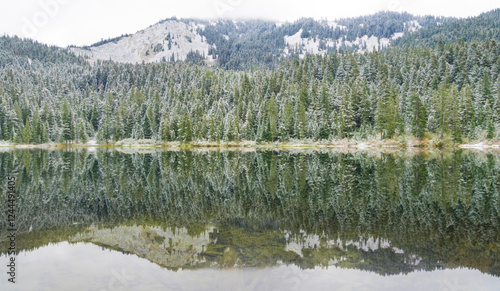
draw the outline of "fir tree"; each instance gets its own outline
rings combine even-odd
[[[66,142],[74,140],[74,132],[73,115],[67,99],[63,99],[61,107],[62,123],[63,132],[62,133],[62,140]]]
[[[382,67],[382,72],[381,79],[379,83],[377,103],[377,108],[375,114],[376,127],[380,133],[380,138],[392,138],[395,133],[397,125],[398,107],[396,101],[395,90],[391,89],[389,82],[387,78],[387,66],[384,64]]]
[[[32,136],[30,124],[27,120],[22,133],[22,141],[26,144],[30,144],[32,140]]]
[[[42,124],[40,116],[37,109],[34,113],[33,115],[32,126],[32,139],[33,143],[38,144],[42,142]]]
[[[412,94],[410,99],[412,114],[411,125],[412,133],[416,138],[422,139],[425,135],[427,124],[427,112],[425,107],[420,98],[417,94]]]
[[[274,141],[277,139],[278,133],[277,129],[278,115],[278,107],[275,101],[275,100],[274,96],[271,96],[268,101],[266,105],[265,114],[265,120],[266,126],[265,124],[264,140],[269,141]]]
[[[289,140],[294,134],[293,126],[294,124],[294,113],[292,105],[287,101],[285,104],[284,109],[281,120],[280,135],[281,139],[284,140]]]
[[[472,93],[469,86],[467,84],[461,91],[459,96],[460,100],[460,115],[462,131],[469,137],[473,139],[473,135],[475,127],[475,117],[474,108],[472,100]]]
[[[305,139],[306,137],[306,127],[307,121],[306,110],[304,104],[301,102],[299,102],[296,123],[296,129],[297,137],[300,139]]]
[[[450,98],[450,106],[449,119],[448,117],[449,123],[449,127],[451,131],[454,142],[458,143],[462,143],[462,129],[460,117],[459,106],[459,100],[457,87],[453,84],[451,87]]]

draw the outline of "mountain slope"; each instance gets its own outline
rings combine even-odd
[[[186,60],[188,53],[195,50],[201,54],[208,55],[210,45],[205,42],[204,38],[195,31],[199,28],[204,28],[204,26],[192,22],[186,23],[172,19],[160,22],[134,34],[116,38],[109,41],[105,41],[87,48],[70,48],[75,54],[88,57],[92,60],[112,60],[125,63],[156,62],[170,60]]]
[[[82,63],[84,61],[78,58],[68,50],[57,47],[39,43],[35,41],[27,39],[23,39],[16,36],[14,37],[0,36],[0,68],[13,64],[30,66],[32,61],[38,61],[44,64]]]
[[[429,16],[414,16],[407,13],[381,12],[370,16],[330,21],[323,20],[319,21],[308,18],[300,19],[292,23],[279,23],[259,20],[241,21],[225,20],[211,21],[191,19],[167,19],[136,33],[101,42],[85,48],[70,48],[74,53],[87,57],[91,60],[112,60],[124,63],[132,63],[198,59],[228,69],[247,69],[255,66],[275,68],[280,58],[297,56],[301,58],[308,54],[323,54],[341,50],[354,50],[359,52],[377,50],[388,46],[396,39],[425,27],[435,26],[439,23],[454,21],[452,18],[440,18]]]
[[[397,45],[407,45],[411,46],[422,45],[430,46],[435,45],[441,40],[445,43],[455,43],[459,41],[464,41],[468,42],[475,41],[483,41],[487,39],[499,41],[500,39],[500,9],[496,9],[482,14],[476,17],[447,22],[436,26],[430,26],[415,33],[406,35],[396,42]]]

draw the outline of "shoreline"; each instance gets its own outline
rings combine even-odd
[[[340,149],[373,150],[381,149],[388,150],[457,150],[462,149],[479,150],[496,149],[500,150],[500,141],[491,142],[489,141],[479,141],[474,143],[452,144],[441,146],[435,146],[436,143],[430,142],[422,143],[415,140],[411,140],[403,143],[393,140],[362,140],[316,141],[307,141],[279,142],[270,142],[258,143],[254,141],[230,142],[205,142],[199,141],[187,143],[175,142],[166,142],[150,140],[134,140],[128,139],[112,143],[98,143],[94,140],[84,143],[57,143],[35,144],[15,144],[3,141],[0,141],[0,148],[29,149],[56,149],[79,148],[144,148],[183,149],[206,148],[221,148],[226,149],[230,148],[255,149]]]

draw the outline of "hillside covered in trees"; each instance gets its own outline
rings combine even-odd
[[[334,51],[351,50],[360,52],[376,50],[384,48],[404,36],[420,29],[450,22],[457,19],[431,16],[416,16],[408,13],[380,12],[372,15],[354,18],[340,19],[333,21],[302,18],[293,22],[277,22],[266,20],[210,20],[168,18],[135,33],[107,39],[85,47],[71,47],[71,51],[92,61],[98,60],[105,61],[111,60],[123,63],[134,63],[169,62],[181,60],[200,64],[204,63],[222,68],[236,70],[247,70],[253,68],[266,68],[275,69],[282,57],[291,58],[296,56],[302,58],[308,54],[328,54]]]
[[[211,67],[186,61],[132,64],[103,61],[89,62],[65,49],[50,47],[28,40],[5,36],[0,38],[0,139],[17,143],[39,143],[73,141],[83,142],[95,137],[101,142],[112,142],[127,138],[185,142],[198,141],[260,141],[322,140],[413,137],[425,138],[430,135],[449,138],[460,144],[466,139],[494,139],[500,137],[500,46],[498,37],[500,9],[475,18],[454,20],[438,26],[430,26],[402,37],[397,43],[378,51],[334,50],[326,54],[281,57],[274,68],[233,70],[223,65]],[[466,29],[471,35],[482,30],[481,38],[467,36]],[[241,48],[241,56],[254,54]]]

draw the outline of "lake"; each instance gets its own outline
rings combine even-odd
[[[394,151],[390,153],[362,151],[237,149],[233,150],[202,149],[192,150],[142,150],[94,148],[74,150],[33,150],[5,149],[0,152],[1,217],[0,250],[0,290],[402,290],[500,290],[500,154],[473,151],[429,152]],[[9,219],[8,176],[15,177],[15,219]],[[11,225],[15,226],[15,256],[9,253]],[[15,284],[9,282],[8,265],[15,258]]]

